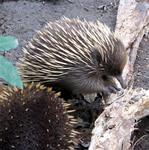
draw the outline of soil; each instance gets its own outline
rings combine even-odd
[[[115,26],[118,6],[118,0],[68,0],[38,1],[34,0],[30,1],[21,0],[15,1],[11,0],[3,0],[4,2],[0,4],[0,35],[11,35],[16,36],[19,40],[19,47],[16,49],[6,53],[6,57],[10,59],[15,64],[21,56],[22,52],[21,53],[21,49],[25,44],[26,42],[30,40],[37,30],[44,26],[47,21],[51,21],[56,20],[64,16],[71,18],[79,17],[81,19],[86,18],[84,19],[93,21],[98,19],[102,22],[106,23],[113,31]],[[147,34],[141,42],[135,66],[135,73],[134,71],[135,78],[134,87],[140,87],[148,89],[149,85],[149,39]]]

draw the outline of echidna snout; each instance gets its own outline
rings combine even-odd
[[[57,86],[63,89],[65,89],[75,94],[86,93],[97,93],[102,92],[106,94],[115,92],[119,89],[114,79],[118,79],[120,83],[124,88],[124,84],[122,80],[119,80],[122,74],[125,65],[127,60],[127,56],[126,51],[122,43],[110,29],[105,25],[99,22],[100,21],[92,22],[82,21],[78,19],[72,19],[64,18],[53,22],[50,22],[40,31],[33,38],[23,49],[24,53],[24,57],[20,62],[18,66],[20,70],[23,81],[26,82],[37,81],[46,84]]]

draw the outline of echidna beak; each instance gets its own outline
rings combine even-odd
[[[120,83],[122,88],[125,89],[126,89],[127,86],[122,76],[122,75],[118,76],[116,78],[119,82]]]

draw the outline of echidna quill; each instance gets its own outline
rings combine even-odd
[[[38,84],[29,84],[22,90],[14,88],[15,89],[10,89],[4,92],[3,96],[0,97],[0,150],[69,150],[73,149],[73,142],[75,138],[76,132],[72,130],[74,125],[76,121],[70,114],[70,112],[66,111],[68,107],[68,104],[64,104],[61,98],[58,98],[59,94],[54,93],[50,88],[46,88]]]
[[[23,49],[24,53],[24,57],[20,62],[18,66],[20,70],[24,82],[38,81],[39,82],[56,86],[56,85],[74,94],[83,94],[98,93],[102,92],[104,94],[114,93],[119,90],[120,87],[125,87],[124,83],[121,76],[125,65],[127,60],[127,56],[126,51],[123,44],[109,28],[105,25],[99,22],[100,21],[92,22],[82,21],[78,19],[72,19],[64,18],[53,22],[50,22],[40,31],[33,38]]]

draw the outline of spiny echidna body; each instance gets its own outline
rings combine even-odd
[[[18,66],[20,70],[24,82],[39,81],[42,83],[49,83],[52,85],[57,85],[75,94],[85,93],[93,93],[102,92],[106,94],[108,93],[115,92],[118,90],[116,83],[116,77],[119,81],[123,85],[121,78],[122,72],[127,60],[127,57],[125,49],[122,43],[110,30],[107,26],[99,22],[92,22],[82,21],[78,19],[72,19],[64,18],[53,22],[49,22],[23,49],[24,53],[24,57],[20,62]]]
[[[4,92],[3,96],[0,97],[0,150],[14,150],[12,149],[19,150],[68,150],[73,149],[73,138],[75,138],[75,131],[73,131],[73,125],[75,121],[72,116],[69,115],[70,113],[66,111],[66,103],[64,104],[61,98],[58,98],[58,94],[55,94],[50,88],[46,88],[38,84],[31,84],[27,86],[22,90],[18,89],[13,89],[5,91]]]

